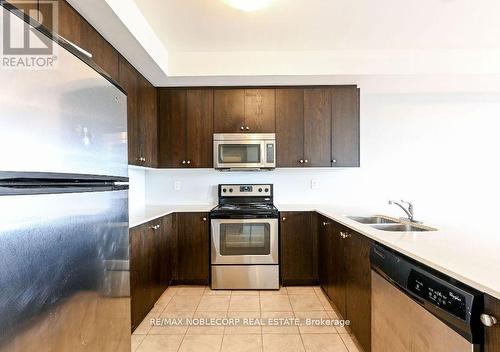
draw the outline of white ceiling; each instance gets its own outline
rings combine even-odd
[[[500,0],[272,0],[269,7],[253,12],[243,12],[227,5],[228,0],[69,0],[94,26],[156,86],[179,85],[284,84],[311,84],[372,83],[383,77],[403,77],[392,79],[400,84],[419,77],[432,89],[444,82],[446,89],[470,87],[499,91],[500,59]],[[437,83],[432,85],[427,83],[433,80]]]
[[[191,51],[202,52],[262,51],[359,50],[388,49],[393,50],[424,49],[483,49],[500,48],[500,22],[498,18],[500,11],[500,1],[496,0],[351,0],[272,0],[270,7],[254,12],[244,12],[230,7],[222,0],[134,0],[140,10],[168,51],[173,52]]]

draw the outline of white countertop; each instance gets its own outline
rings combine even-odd
[[[150,221],[167,215],[176,212],[209,212],[216,205],[204,204],[194,204],[186,205],[162,205],[146,206],[141,208],[135,209],[131,209],[129,215],[129,229],[134,227]]]
[[[471,234],[453,232],[443,229],[427,232],[392,232],[377,230],[368,225],[359,223],[346,217],[346,215],[355,216],[371,216],[377,213],[358,209],[342,209],[325,205],[276,205],[280,211],[298,211],[313,210],[370,238],[426,265],[452,277],[478,290],[500,299],[500,237],[491,237],[479,239]],[[424,224],[433,227],[433,224]]]
[[[327,205],[299,204],[275,204],[280,211],[315,211],[401,253],[494,297],[500,300],[500,236],[481,240],[472,237],[468,234],[463,234],[441,229],[429,232],[391,232],[374,229],[368,225],[359,223],[346,217],[346,215],[361,216],[370,216],[377,213],[359,209],[338,208]],[[178,205],[148,206],[130,213],[130,228],[174,212],[208,212],[216,205],[210,204],[194,204],[192,205]],[[434,224],[428,224],[431,228]]]

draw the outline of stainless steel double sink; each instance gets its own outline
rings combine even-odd
[[[360,223],[370,225],[372,228],[384,231],[397,232],[421,232],[436,231],[436,229],[426,226],[419,224],[412,223],[408,221],[403,220],[399,220],[389,217],[381,215],[375,215],[373,216],[346,216],[350,219]]]

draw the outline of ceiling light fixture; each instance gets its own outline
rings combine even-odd
[[[251,11],[256,11],[266,7],[270,4],[272,0],[224,0],[227,4],[239,10],[250,12]]]

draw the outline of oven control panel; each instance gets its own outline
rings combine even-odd
[[[272,192],[273,186],[270,184],[261,184],[257,185],[251,184],[253,185],[220,185],[220,189],[219,189],[221,197],[258,197],[272,196]]]

